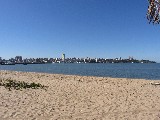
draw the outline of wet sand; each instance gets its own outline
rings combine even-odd
[[[6,79],[10,78],[17,81],[34,82],[39,83],[43,85],[48,86],[47,90],[41,89],[32,89],[14,90],[14,89],[10,91],[4,87],[0,85],[0,120],[111,120],[149,120],[160,120],[160,85],[153,85],[150,83],[159,82],[160,84],[160,80],[153,81],[140,79],[115,78],[101,77],[76,76],[72,75],[51,74],[41,73],[26,72],[0,71],[0,79]]]

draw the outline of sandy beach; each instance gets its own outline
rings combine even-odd
[[[160,84],[160,80],[156,81],[138,79],[116,78],[100,77],[76,76],[72,75],[50,74],[42,73],[24,72],[8,71],[0,71],[0,79],[6,79],[10,78],[17,81],[33,82],[42,84],[48,86],[47,90],[41,89],[28,89],[16,90],[12,89],[11,91],[0,85],[0,120],[142,120],[160,120],[160,85],[153,85],[150,83],[159,82]]]

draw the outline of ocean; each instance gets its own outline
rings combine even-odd
[[[25,72],[36,72],[47,73],[60,74],[73,75],[92,76],[106,77],[123,78],[134,78],[143,79],[156,80],[160,80],[160,63],[150,64],[132,63],[134,64],[129,63],[125,63],[119,64],[121,63],[115,64],[108,63],[104,64],[98,63],[99,64],[93,63],[84,64],[67,63],[63,63],[59,64],[56,63],[52,64],[37,64],[19,65],[0,65],[0,70],[22,71]]]

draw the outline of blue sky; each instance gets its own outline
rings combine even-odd
[[[65,53],[67,57],[71,57],[112,58],[120,57],[124,58],[128,58],[128,56],[132,56],[137,59],[145,59],[154,60],[160,62],[160,25],[156,25],[148,24],[146,17],[146,13],[148,5],[148,0],[123,0],[121,3],[121,0],[0,0],[0,56],[7,59],[11,57],[15,57],[17,55],[21,55],[25,58],[35,57],[61,57],[61,53]]]

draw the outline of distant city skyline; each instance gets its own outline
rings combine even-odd
[[[146,14],[148,5],[148,0],[137,0],[131,1],[127,0],[123,0],[123,2],[119,0],[74,0],[37,0],[2,0],[0,3],[0,49],[0,57],[7,59],[20,55],[24,58],[36,58],[40,57],[45,58],[60,58],[62,53],[65,53],[68,58],[70,57],[83,58],[87,57],[94,58],[114,58],[118,57],[127,58],[130,56],[132,56],[137,59],[148,59],[153,61],[160,62],[160,46],[160,25],[155,25],[149,24],[146,18]]]
[[[21,64],[25,65],[30,64],[41,64],[62,63],[157,63],[154,61],[146,60],[142,59],[142,60],[135,59],[132,57],[127,58],[123,59],[121,57],[119,58],[108,58],[110,59],[102,58],[88,58],[90,57],[84,58],[74,58],[76,57],[70,58],[66,58],[65,54],[63,53],[61,58],[24,58],[21,56],[16,56],[15,58],[11,58],[7,60],[0,57],[0,65],[12,65]]]
[[[121,60],[126,59],[131,60],[135,60],[137,59],[132,56],[129,56],[125,58],[120,57],[110,58],[105,57],[107,58],[100,57],[102,58],[98,57],[88,57],[90,56],[84,57],[74,57],[76,56],[70,57],[66,57],[66,54],[64,53],[62,53],[60,57],[32,57],[26,58],[28,57],[24,57],[20,55],[8,58],[7,59],[2,57],[3,56],[0,56],[0,60],[13,60],[13,59],[17,61],[21,61],[27,59],[37,59],[41,58],[50,59],[62,59],[60,60],[65,61],[65,59],[75,58],[78,59],[110,59]],[[139,59],[142,60],[148,60],[146,59]]]

